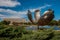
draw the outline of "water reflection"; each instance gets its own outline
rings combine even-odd
[[[52,27],[53,27],[54,30],[60,30],[60,28],[57,26],[39,26],[39,28],[43,28],[48,29]],[[37,30],[38,29],[37,26],[30,26],[25,28],[28,30]]]

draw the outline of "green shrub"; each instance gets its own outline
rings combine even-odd
[[[45,30],[27,30],[23,27],[17,26],[17,27],[6,25],[0,25],[0,40],[60,40],[60,32],[58,31],[54,31],[53,28]],[[7,26],[7,27],[6,28],[6,26]]]

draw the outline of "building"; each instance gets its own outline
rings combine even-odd
[[[5,18],[2,20],[6,21],[10,21],[10,24],[8,25],[21,25],[23,23],[27,22],[26,19],[22,18]]]

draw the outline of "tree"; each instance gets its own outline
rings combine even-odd
[[[58,20],[58,25],[60,25],[60,20]]]
[[[10,21],[5,21],[5,20],[1,22],[2,24],[9,25],[10,23]]]
[[[56,20],[52,20],[49,24],[50,25],[58,25],[58,22]]]

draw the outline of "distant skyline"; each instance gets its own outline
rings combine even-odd
[[[27,15],[27,10],[30,10],[32,13],[33,16],[34,11],[38,9],[42,12],[40,13],[43,14],[46,10],[50,9],[49,8],[54,10],[54,12],[55,18],[53,19],[58,20],[60,19],[60,0],[0,0],[0,20],[2,20],[4,18],[26,18],[27,20],[27,16],[26,13]]]

